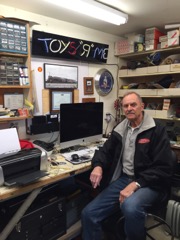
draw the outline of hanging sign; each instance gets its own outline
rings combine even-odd
[[[49,33],[33,30],[32,39],[32,55],[47,57],[56,58],[60,58],[74,60],[75,60],[98,63],[106,63],[108,55],[108,51],[109,45],[94,42],[82,40],[79,39],[62,36]]]

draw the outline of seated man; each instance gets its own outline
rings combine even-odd
[[[111,135],[102,148],[95,152],[92,162],[92,171],[90,175],[90,180],[94,189],[99,186],[104,188],[97,197],[84,208],[82,212],[82,226],[83,232],[82,234],[83,240],[98,240],[102,239],[102,235],[101,222],[120,207],[125,219],[124,229],[128,240],[145,240],[145,218],[148,208],[156,204],[160,197],[169,191],[170,184],[170,177],[172,176],[173,168],[170,144],[165,128],[153,120],[144,110],[144,104],[140,96],[134,92],[130,92],[125,94],[122,100],[122,107],[126,118],[116,126]]]

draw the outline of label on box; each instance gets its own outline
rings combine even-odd
[[[164,99],[163,104],[163,110],[168,110],[170,106],[170,99]]]
[[[160,36],[159,38],[159,42],[166,42],[168,39],[167,35],[163,35],[165,36]]]

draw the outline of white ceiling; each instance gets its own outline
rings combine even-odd
[[[117,26],[96,20],[84,16],[58,7],[45,2],[45,0],[20,0],[16,1],[12,0],[0,0],[0,4],[9,6],[27,11],[57,19],[64,21],[73,23],[98,30],[115,35],[120,36],[127,34],[132,32],[143,33],[145,28],[155,26],[164,29],[164,24],[180,23],[180,0],[113,0],[109,1],[115,7],[128,14],[129,18],[128,23],[120,26]],[[108,0],[98,0],[101,1],[106,1]]]

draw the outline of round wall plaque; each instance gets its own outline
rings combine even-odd
[[[114,79],[111,73],[106,69],[102,69],[98,71],[95,77],[95,87],[99,95],[104,96],[110,93],[113,87],[114,83]]]

